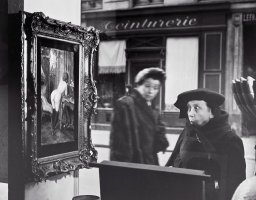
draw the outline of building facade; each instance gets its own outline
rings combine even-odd
[[[134,77],[141,69],[149,67],[157,67],[162,68],[166,71],[167,79],[154,103],[159,109],[170,132],[178,132],[185,122],[178,118],[178,110],[173,104],[176,100],[178,94],[187,90],[199,88],[208,88],[225,95],[226,101],[224,107],[230,114],[230,122],[240,135],[254,134],[255,127],[251,121],[242,116],[234,100],[232,89],[232,80],[237,78],[251,76],[255,79],[256,67],[256,1],[220,1],[186,0],[182,1],[170,0],[89,0],[82,0],[82,17],[81,22],[83,26],[93,26],[100,30],[100,42],[98,53],[95,57],[95,78],[100,99],[98,105],[98,114],[94,116],[93,122],[96,129],[109,128],[111,119],[111,115],[115,101],[126,93],[128,88],[133,86]]]

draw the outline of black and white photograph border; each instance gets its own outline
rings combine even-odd
[[[93,199],[97,200],[134,199],[179,199],[179,193],[191,199],[197,198],[196,188],[203,193],[198,199],[210,200],[205,195],[204,185],[196,181],[210,178],[206,171],[166,166],[172,156],[179,146],[179,138],[188,122],[187,107],[182,112],[175,103],[179,95],[187,91],[202,88],[216,92],[224,96],[226,101],[219,107],[229,114],[228,122],[232,131],[241,139],[244,150],[245,167],[245,181],[240,184],[232,200],[253,195],[252,183],[256,173],[256,131],[255,120],[256,100],[255,96],[256,80],[256,4],[255,0],[88,0],[11,0],[1,1],[0,60],[0,111],[1,159],[0,170],[0,200],[31,200],[66,200]],[[140,142],[141,151],[147,148],[149,138],[141,131],[136,135],[138,130],[131,125],[125,128],[129,121],[121,112],[128,114],[134,114],[132,123],[149,133],[153,123],[152,116],[158,116],[162,124],[155,129],[164,134],[169,145],[165,150],[156,153],[158,165],[150,165],[143,163],[133,163],[132,159],[120,160],[113,160],[117,140],[124,151],[124,155],[129,155],[133,145],[128,136],[133,135],[143,138]],[[151,68],[159,68],[165,72],[166,78],[159,86],[156,80],[145,76],[147,81],[136,82],[136,76],[139,72]],[[154,99],[143,102],[148,96],[139,89],[145,87],[144,82],[158,92]],[[133,112],[128,113],[126,109],[134,95],[143,103]],[[115,115],[120,117],[117,121],[123,131],[113,140]],[[57,112],[53,96],[57,89],[62,89]],[[195,141],[201,144],[204,139],[199,134],[195,134]],[[214,181],[214,187],[218,192],[221,182]],[[180,189],[184,181],[191,178],[191,182],[187,181],[185,188]],[[208,159],[218,158],[210,155],[202,155]],[[139,112],[144,109],[146,115],[142,118]],[[134,158],[142,155],[135,149]],[[188,187],[190,182],[196,190],[192,191]],[[218,200],[231,200],[222,195]],[[119,140],[124,133],[126,137],[125,141]],[[185,113],[186,118],[180,118]],[[211,110],[216,108],[209,106]],[[146,121],[150,121],[147,127]]]

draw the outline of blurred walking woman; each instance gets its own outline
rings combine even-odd
[[[127,162],[158,165],[157,153],[160,151],[165,151],[169,144],[165,136],[165,128],[160,119],[159,112],[152,107],[152,100],[156,97],[165,78],[165,72],[159,68],[146,68],[138,73],[135,78],[135,88],[128,94],[116,101],[112,122],[110,140],[110,146],[111,150],[110,155],[111,160]]]
[[[61,98],[63,95],[67,95],[67,85],[69,77],[68,73],[66,72],[64,72],[62,78],[62,80],[60,80],[59,84],[57,88],[58,89],[53,90],[51,94],[51,102],[53,110],[52,123],[53,121],[53,129],[55,129],[58,121],[59,111]]]

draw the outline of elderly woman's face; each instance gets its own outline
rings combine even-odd
[[[143,84],[140,85],[135,88],[140,92],[140,93],[143,97],[145,99],[148,101],[150,101],[154,99],[158,93],[160,89],[161,84],[159,80],[156,80],[151,78],[147,78],[143,83]]]
[[[187,105],[188,109],[187,112],[190,123],[197,126],[203,126],[208,123],[211,118],[213,118],[213,115],[211,110],[207,105],[205,101],[201,100],[192,100],[194,101],[189,101]]]

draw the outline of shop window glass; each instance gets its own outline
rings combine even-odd
[[[254,79],[256,80],[256,53],[256,23],[250,24],[248,22],[244,24],[243,35],[243,39],[244,45],[243,43],[244,48],[243,57],[243,77],[245,77],[245,78],[249,76]],[[256,131],[255,132],[256,128],[255,120],[247,117],[243,115],[242,121],[242,134],[245,136],[255,135]],[[252,84],[251,88],[255,90],[256,89],[255,85],[255,81],[254,84],[254,88]],[[254,90],[254,95],[256,95],[256,93]],[[250,15],[253,16],[255,15]]]
[[[122,40],[115,40],[113,41],[104,41],[100,42],[99,47],[99,60],[98,64],[99,68],[99,74],[110,74],[115,73],[113,74],[123,73],[125,72],[126,64],[126,52],[125,54],[126,46],[126,41]]]
[[[245,25],[244,28],[244,60],[244,67],[243,74],[244,72],[244,77],[250,76],[255,79],[256,79],[256,58],[255,54],[256,50],[256,26],[254,25]]]
[[[98,106],[100,108],[112,108],[114,104],[117,99],[125,94],[125,83],[126,61],[126,57],[125,53],[126,47],[126,40],[114,40],[112,41],[104,41],[100,42],[99,46],[98,67],[98,84],[97,82],[99,96],[100,98]]]
[[[98,9],[102,9],[102,0],[82,0],[81,3],[81,7],[82,11],[94,10]]]
[[[199,42],[198,37],[173,37],[167,39],[166,50],[166,69],[167,77],[165,87],[165,111],[178,111],[177,108],[173,105],[176,100],[178,94],[187,90],[196,89],[198,86],[198,58]]]
[[[119,74],[103,74],[99,75],[97,83],[97,86],[98,94],[100,98],[98,102],[98,107],[101,108],[111,108],[113,107],[116,100],[125,94],[125,74],[123,73]]]
[[[162,0],[133,0],[134,4],[134,6],[141,6],[146,5],[159,4],[163,4],[164,1]]]

